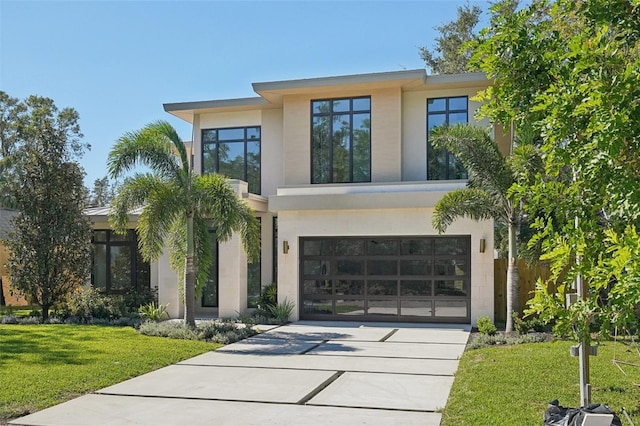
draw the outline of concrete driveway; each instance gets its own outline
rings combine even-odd
[[[13,421],[12,425],[74,426],[99,425],[289,425],[439,425],[441,416],[438,412],[445,406],[453,381],[453,375],[468,338],[470,326],[421,324],[336,322],[310,322],[302,321],[273,329],[248,339],[144,375]]]

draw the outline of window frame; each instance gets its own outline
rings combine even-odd
[[[151,288],[150,270],[150,266],[149,262],[145,262],[138,249],[138,236],[135,229],[127,229],[126,240],[119,234],[110,229],[93,229],[91,239],[92,248],[90,281],[92,286],[104,294],[109,295],[126,294],[129,290],[138,291]],[[130,284],[128,288],[118,289],[112,289],[111,247],[128,247],[130,251],[129,255],[130,269],[129,274]],[[105,246],[105,287],[96,287],[95,282],[95,245]],[[105,232],[105,241],[97,241],[95,237],[97,232]],[[140,280],[141,268],[145,268],[146,275],[146,279]],[[111,239],[115,233],[118,239]]]
[[[220,154],[219,156],[220,143],[243,143],[243,156],[244,160],[243,173],[243,177],[226,176],[231,179],[241,179],[249,184],[248,192],[260,195],[262,184],[262,126],[258,125],[250,125],[248,126],[242,126],[207,128],[201,129],[201,173],[210,173],[205,171],[205,145],[214,145],[215,158],[214,159],[214,173],[219,173],[220,167]],[[258,188],[251,187],[251,183],[248,179],[248,142],[257,142],[259,149],[258,176]],[[241,139],[232,139],[220,140],[218,136],[220,131],[227,130],[238,130],[242,128],[244,137]],[[211,132],[212,131],[216,132],[215,142],[205,141],[205,132]],[[259,135],[258,139],[252,139],[248,138],[248,133],[249,129],[258,129]]]
[[[220,297],[219,292],[219,243],[215,235],[215,231],[209,230],[210,239],[212,244],[212,249],[214,252],[212,256],[212,266],[215,266],[215,275],[216,297],[215,304],[205,304],[204,290],[206,286],[206,281],[203,289],[203,293],[200,299],[200,303],[202,308],[219,308],[219,301]],[[210,268],[211,273],[211,267]]]
[[[429,160],[434,150],[430,140],[430,126],[429,121],[431,116],[440,115],[445,115],[445,121],[442,125],[450,125],[450,115],[453,114],[466,113],[466,123],[469,122],[469,95],[462,95],[460,96],[453,96],[443,97],[427,98],[426,103],[426,110],[427,152],[426,171],[428,181],[439,180],[464,180],[468,179],[468,171],[465,178],[452,178],[449,173],[450,169],[449,165],[453,156],[453,160],[458,162],[460,161],[447,150],[445,150],[444,167],[445,174],[443,178],[435,178],[431,177],[429,167]],[[453,99],[460,99],[465,97],[466,101],[466,109],[450,109],[450,101]],[[432,111],[429,110],[429,101],[445,100],[445,106],[444,110]]]
[[[257,217],[261,236],[260,241],[261,241],[260,246],[259,257],[257,261],[252,263],[247,262],[247,278],[246,282],[247,296],[247,308],[256,308],[258,303],[259,298],[262,294],[262,217]],[[257,281],[259,292],[255,300],[255,304],[253,306],[250,302],[249,298],[250,276],[249,272],[250,268],[256,268],[257,276]]]
[[[360,183],[361,182],[371,182],[372,168],[372,128],[371,124],[372,116],[372,104],[370,95],[364,96],[342,97],[334,98],[312,99],[310,103],[310,180],[311,184]],[[334,138],[333,117],[339,115],[349,115],[350,119],[350,129],[349,133],[350,143],[348,158],[349,179],[345,182],[334,182],[335,167],[334,156]],[[314,178],[314,117],[328,117],[330,126],[329,137],[329,159],[328,182],[316,182]],[[364,114],[369,113],[368,170],[368,178],[365,180],[354,180],[354,137],[353,116],[357,114]],[[331,110],[326,113],[318,113],[314,112],[314,104],[319,102],[330,102],[332,106]],[[349,100],[349,106],[347,111],[333,112],[333,101],[346,101]],[[354,109],[353,104],[356,99],[369,99],[369,110]]]

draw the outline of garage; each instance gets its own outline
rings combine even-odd
[[[451,322],[470,323],[471,277],[471,236],[457,236],[345,237],[303,237],[299,238],[300,256],[300,318],[311,320],[351,320],[422,322]]]

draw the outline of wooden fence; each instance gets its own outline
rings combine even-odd
[[[538,278],[548,279],[550,275],[550,271],[548,267],[539,264],[535,265],[530,265],[524,260],[518,260],[519,278],[519,303],[520,311],[526,307],[526,303],[532,296]],[[496,321],[506,321],[506,279],[508,263],[508,259],[494,259],[494,315]]]

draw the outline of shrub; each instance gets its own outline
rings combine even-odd
[[[178,339],[201,340],[224,344],[229,344],[256,334],[255,330],[248,326],[231,322],[219,321],[209,321],[201,323],[194,329],[190,328],[182,322],[178,321],[167,321],[163,322],[146,322],[141,324],[138,331],[142,334],[152,336],[165,337]]]
[[[142,319],[149,321],[158,322],[165,319],[169,317],[167,310],[168,305],[158,304],[152,302],[148,304],[138,307],[138,311]]]
[[[497,330],[490,318],[486,316],[482,316],[477,319],[477,327],[479,332],[485,335],[491,336],[495,335]]]
[[[197,340],[198,337],[195,331],[182,322],[178,321],[167,321],[163,322],[143,322],[138,329],[139,333],[150,336],[165,337],[177,339],[193,340]]]
[[[492,335],[484,334],[476,334],[468,344],[466,349],[476,349],[496,345],[509,345],[529,343],[537,343],[547,341],[547,335],[540,333],[532,333],[524,335],[514,336],[502,334],[496,334]]]
[[[291,315],[295,307],[294,303],[285,299],[283,302],[274,306],[270,306],[269,310],[271,317],[275,319],[278,323],[283,324],[288,322]]]
[[[544,332],[550,332],[552,328],[551,324],[546,324],[540,319],[536,317],[532,317],[528,319],[520,318],[517,312],[513,312],[513,318],[514,328],[517,333],[521,335],[526,334],[533,330],[535,332],[541,333]]]
[[[274,282],[269,285],[263,289],[262,293],[258,299],[257,304],[256,315],[258,316],[271,317],[271,308],[277,306],[277,283]]]
[[[7,314],[0,317],[0,323],[3,324],[18,324],[18,319],[15,315],[11,314]]]
[[[229,322],[212,321],[208,321],[197,326],[198,338],[201,340],[207,340],[215,343],[228,344],[238,341],[256,334],[256,333],[251,327],[244,324],[237,324]]]
[[[129,289],[126,293],[117,295],[105,295],[91,286],[80,288],[71,294],[68,300],[58,308],[56,314],[60,316],[63,320],[74,323],[108,323],[113,324],[113,320],[121,318],[126,318],[128,324],[135,323],[138,316],[138,308],[142,305],[148,304],[155,301],[155,290],[146,289],[142,290]]]

